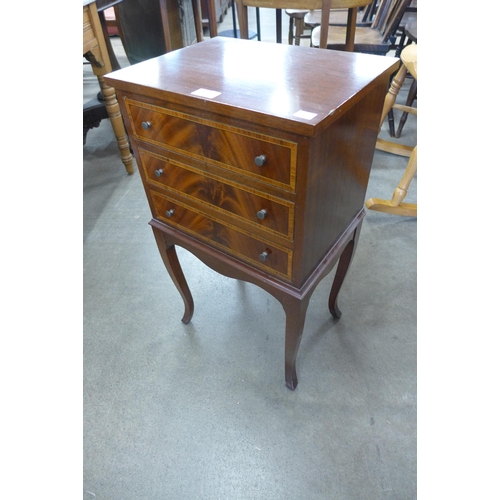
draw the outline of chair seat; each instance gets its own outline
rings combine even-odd
[[[346,25],[348,16],[348,9],[333,9],[330,11],[329,24],[332,26],[337,25],[341,26]],[[319,26],[321,22],[321,10],[315,10],[307,13],[304,19],[305,25],[315,26]],[[363,12],[358,12],[357,19],[357,26],[368,26],[371,24],[368,22],[363,22]]]
[[[404,49],[401,54],[401,59],[403,63],[412,76],[417,80],[417,44],[411,44]]]
[[[354,52],[360,52],[369,54],[386,55],[390,49],[392,43],[383,41],[383,37],[380,32],[374,29],[366,27],[357,27],[355,33]],[[333,26],[329,28],[328,35],[327,48],[335,50],[343,50],[345,46],[346,32],[346,27],[340,26]],[[313,29],[311,37],[311,43],[314,48],[319,46],[321,28],[319,26]]]
[[[304,18],[307,14],[311,12],[312,11],[300,9],[285,9],[286,14],[294,18]]]

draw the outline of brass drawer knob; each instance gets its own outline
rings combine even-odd
[[[164,172],[164,170],[160,168],[161,169],[156,169],[155,172],[156,177],[160,177]]]
[[[254,161],[256,165],[260,167],[263,166],[266,160],[266,155],[260,155],[256,157],[255,157]]]
[[[259,256],[259,259],[264,262],[267,258],[269,254],[267,251],[262,252]]]
[[[262,220],[266,217],[267,213],[267,211],[266,209],[262,209],[257,212],[257,215],[258,219]]]
[[[152,126],[151,122],[147,121],[143,122],[142,123],[142,127],[144,130],[148,130]]]
[[[166,212],[165,214],[167,218],[171,218],[175,211],[175,209],[171,209],[167,211]]]

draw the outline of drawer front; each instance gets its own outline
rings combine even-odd
[[[260,192],[204,172],[199,172],[196,168],[162,156],[140,149],[141,162],[147,178],[151,182],[210,206],[214,209],[219,210],[236,217],[234,223],[240,220],[250,223],[261,229],[286,237],[290,242],[293,238],[294,203],[288,201],[275,198]]]
[[[192,208],[155,191],[150,191],[157,218],[166,223],[198,238],[214,247],[219,249],[247,263],[291,281],[292,268],[292,251],[288,249],[258,239],[247,233],[214,218],[208,217]]]
[[[132,132],[136,138],[204,161],[208,161],[267,182],[288,190],[295,191],[297,144],[292,142],[274,138],[189,115],[125,98],[125,102],[132,125]]]

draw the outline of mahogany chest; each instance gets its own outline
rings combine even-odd
[[[329,309],[335,320],[341,317],[337,302],[338,294],[353,255],[364,215],[364,202],[384,98],[387,91],[389,77],[398,67],[398,59],[361,54],[217,37],[112,73],[104,79],[115,88],[152,214],[151,225],[165,265],[185,303],[183,322],[190,322],[194,309],[193,300],[175,252],[175,245],[183,246],[219,273],[256,284],[271,293],[282,305],[286,314],[285,351],[285,379],[288,387],[294,389],[297,384],[295,364],[309,300],[317,284],[338,264],[329,301]]]

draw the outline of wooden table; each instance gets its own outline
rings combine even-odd
[[[113,73],[104,79],[116,89],[153,217],[150,221],[163,262],[185,303],[183,322],[188,323],[193,315],[194,303],[176,255],[176,244],[186,248],[213,269],[224,275],[254,283],[274,296],[282,305],[286,314],[285,351],[285,381],[289,389],[295,389],[297,382],[295,363],[310,298],[318,283],[338,264],[331,291],[328,307],[334,319],[339,319],[338,294],[354,254],[365,212],[363,206],[389,77],[397,69],[398,61],[392,58],[218,37]]]
[[[134,172],[133,159],[130,149],[129,142],[125,130],[122,117],[114,89],[106,84],[103,78],[105,74],[110,73],[112,69],[101,25],[97,11],[95,0],[83,0],[83,56],[91,63],[93,72],[97,77],[105,102],[106,109],[117,141],[122,161],[129,175]]]

